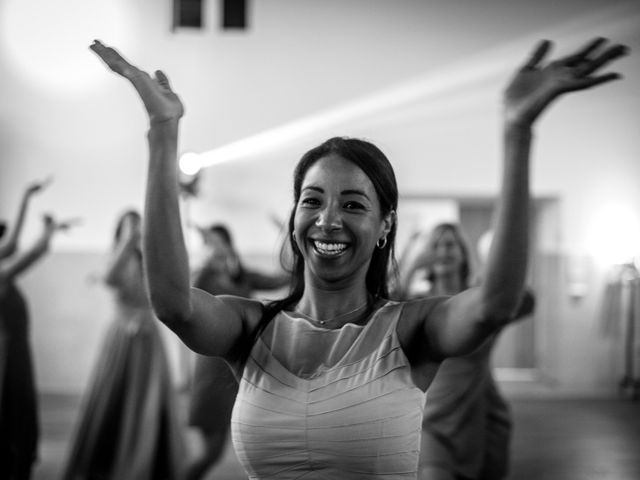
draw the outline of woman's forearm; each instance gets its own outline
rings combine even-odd
[[[531,125],[507,123],[504,128],[504,161],[502,185],[494,221],[494,235],[485,271],[482,287],[485,308],[489,319],[500,323],[510,318],[518,306],[524,286],[527,268],[529,235],[529,162],[532,134]]]
[[[190,300],[190,278],[188,258],[181,225],[179,204],[177,166],[178,119],[152,124],[148,133],[149,150],[150,154],[145,204],[143,243],[143,255],[153,309],[160,320],[166,323],[173,323],[189,317],[191,307]]]
[[[0,259],[14,254],[17,249],[18,239],[22,230],[27,210],[30,197],[30,193],[28,189],[26,189],[21,199],[20,205],[17,212],[16,217],[7,237],[6,241],[0,244]]]
[[[13,257],[8,261],[3,263],[1,269],[0,276],[6,280],[12,280],[30,267],[46,254],[49,248],[51,236],[51,232],[45,230],[39,239],[27,250]]]

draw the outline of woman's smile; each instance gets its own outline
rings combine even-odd
[[[311,243],[316,254],[322,257],[327,258],[336,258],[342,256],[346,252],[349,247],[349,244],[343,242],[331,241],[313,240],[312,238]]]
[[[321,277],[333,280],[340,278],[350,277],[356,273],[364,278],[377,240],[384,235],[386,224],[380,211],[379,201],[373,183],[358,166],[336,155],[330,155],[317,161],[307,172],[301,190],[301,196],[296,207],[295,228],[297,239],[302,254],[310,264],[311,270]]]

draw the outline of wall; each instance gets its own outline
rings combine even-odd
[[[35,1],[4,0],[0,5],[0,74],[3,84],[0,101],[0,216],[11,219],[23,186],[32,179],[54,174],[54,184],[35,200],[25,234],[25,243],[36,233],[38,212],[50,210],[62,217],[82,217],[82,226],[55,241],[53,255],[21,282],[32,304],[34,346],[39,385],[46,390],[78,390],[87,377],[108,316],[109,294],[83,283],[108,247],[115,218],[124,207],[142,205],[146,154],[144,114],[129,85],[105,69],[86,47],[95,36],[113,44],[144,69],[165,69],[188,109],[182,125],[181,151],[207,151],[281,126],[287,140],[242,158],[203,169],[201,198],[188,208],[193,222],[220,220],[232,222],[241,251],[265,259],[274,252],[280,233],[270,218],[288,215],[291,167],[305,149],[332,134],[370,137],[388,154],[395,166],[401,191],[407,194],[490,196],[497,192],[500,161],[500,92],[514,66],[520,64],[538,38],[554,38],[560,55],[598,33],[630,44],[636,53],[615,65],[627,80],[566,98],[549,112],[537,127],[533,167],[533,193],[560,198],[559,235],[544,245],[563,276],[569,258],[587,256],[587,296],[576,304],[563,292],[549,308],[555,315],[542,330],[552,334],[543,353],[545,369],[557,384],[574,391],[613,391],[615,380],[615,344],[599,335],[597,310],[606,270],[592,255],[590,240],[594,231],[618,228],[598,225],[598,212],[608,205],[628,205],[631,222],[640,222],[639,97],[637,93],[640,7],[637,2],[582,0],[562,2],[371,0],[276,0],[251,2],[248,32],[223,32],[217,28],[218,2],[207,2],[206,29],[171,31],[171,1],[81,0]]]

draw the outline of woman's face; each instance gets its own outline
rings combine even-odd
[[[459,242],[452,231],[448,230],[444,230],[440,236],[435,242],[433,246],[433,256],[432,260],[434,273],[437,275],[442,274],[449,274],[453,272],[459,272],[464,259],[464,253]]]
[[[383,218],[377,194],[371,181],[365,173],[354,164],[333,154],[320,159],[309,168],[302,183],[300,197],[296,206],[294,220],[295,240],[305,261],[305,277],[307,282],[316,282],[324,287],[337,288],[351,281],[364,281],[376,242],[390,231],[392,219],[390,215]]]
[[[121,219],[120,232],[118,238],[129,238],[133,236],[140,236],[141,230],[141,219],[139,216],[132,213],[128,213]]]
[[[218,233],[214,231],[208,231],[205,236],[205,243],[209,249],[210,253],[210,258],[218,260],[226,260],[230,255],[230,248],[223,237]]]
[[[131,214],[127,218],[126,222],[127,220],[130,229],[135,231],[139,231],[141,228],[141,219],[139,216]]]

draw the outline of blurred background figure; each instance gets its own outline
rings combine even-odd
[[[627,396],[634,401],[640,401],[640,261],[640,257],[637,262],[632,261],[616,265],[611,268],[604,291],[601,309],[601,324],[600,329],[604,336],[611,338],[624,338],[624,346],[620,351],[623,361],[621,376],[619,383],[619,392],[622,397]]]
[[[459,225],[451,223],[442,223],[437,225],[431,231],[416,231],[410,238],[398,261],[398,295],[403,298],[418,298],[425,295],[453,295],[470,287],[474,282],[474,276],[477,272],[475,257]]]
[[[472,353],[462,357],[447,358],[441,364],[433,382],[428,390],[423,425],[419,478],[427,480],[496,480],[506,478],[509,464],[509,451],[512,423],[508,404],[500,392],[493,376],[490,362],[492,350],[498,333]],[[454,295],[474,285],[480,277],[473,252],[460,226],[452,223],[441,223],[429,232],[419,232],[413,235],[399,262],[399,297],[407,299],[430,295]],[[534,306],[532,293],[527,292],[517,316],[521,318],[531,313]],[[479,242],[479,252],[482,264],[484,264],[491,240],[491,233],[486,233]]]
[[[137,211],[130,210],[123,213],[117,222],[113,247],[103,281],[113,290],[116,306],[116,317],[106,335],[88,388],[84,395],[83,403],[62,476],[64,480],[80,479],[145,480],[173,480],[183,478],[184,456],[185,450],[183,433],[178,419],[177,398],[172,386],[169,367],[157,322],[151,310],[144,280],[141,246],[141,217]]]
[[[21,274],[28,270],[48,252],[51,240],[56,232],[67,229],[72,223],[59,223],[50,215],[44,215],[41,234],[27,250],[19,251],[18,246],[31,197],[41,191],[50,183],[50,179],[40,182],[33,182],[24,191],[14,223],[10,230],[4,222],[0,222],[0,472],[3,478],[11,480],[22,480],[30,478],[33,465],[37,458],[39,432],[37,398],[35,387],[34,373],[29,336],[29,313],[27,303],[15,281]]]
[[[187,480],[202,479],[218,463],[227,443],[232,411],[238,389],[238,383],[227,363],[222,358],[205,356],[197,354],[189,408],[189,425],[195,428],[200,434],[203,446],[188,468]],[[194,286],[215,295],[234,295],[248,298],[254,296],[256,291],[279,289],[289,284],[289,276],[281,273],[270,274],[246,268],[243,264],[235,247],[229,228],[222,224],[214,224],[206,228],[199,228],[207,251],[207,255],[202,265],[195,273]]]

